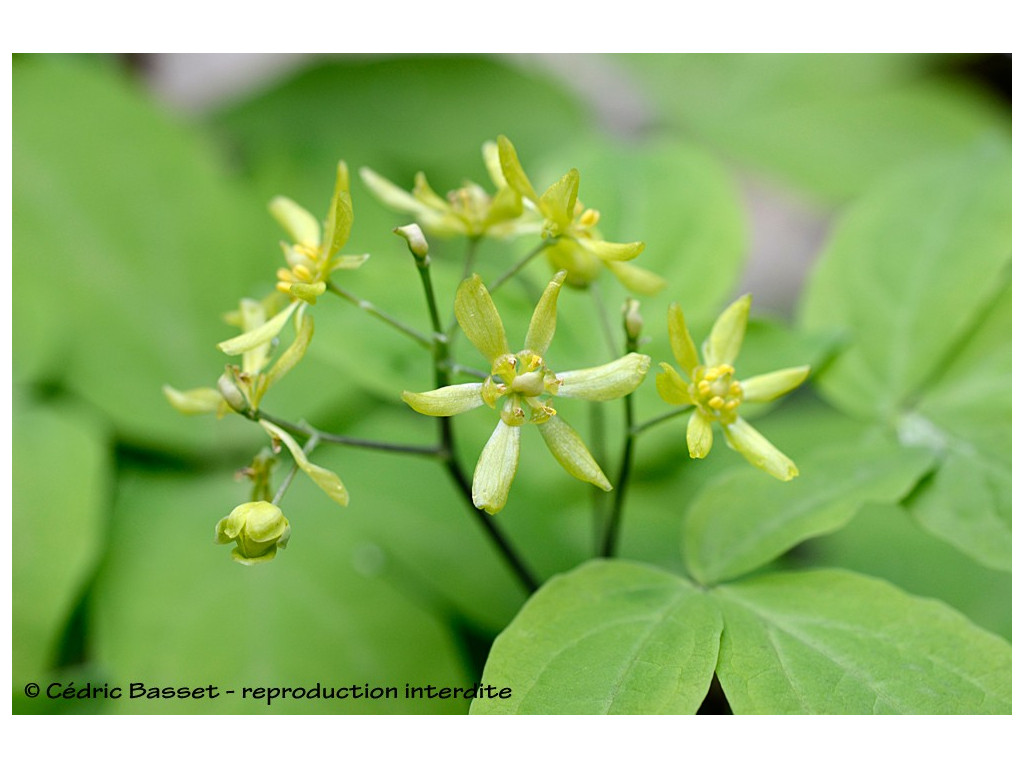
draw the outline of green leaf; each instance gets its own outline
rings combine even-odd
[[[493,645],[483,676],[483,684],[512,689],[510,699],[482,698],[473,702],[470,714],[693,714],[708,691],[717,654],[721,622],[718,612],[705,594],[684,579],[645,565],[621,561],[593,561],[545,583]]]
[[[941,602],[913,597],[881,581],[838,570],[771,575],[714,589],[725,622],[717,673],[734,714],[974,714],[1011,713],[1010,673],[1011,655],[1009,643],[979,628]]]
[[[933,481],[914,497],[911,508],[916,518],[927,530],[993,568],[1010,570],[1011,562],[1011,294],[1009,284],[944,374],[932,383],[916,405],[910,422],[925,429],[941,446],[944,459]]]
[[[281,505],[292,526],[288,548],[269,563],[243,567],[233,561],[227,548],[213,544],[216,520],[245,497],[245,490],[220,477],[199,476],[181,477],[137,471],[127,473],[120,487],[112,524],[110,553],[91,599],[96,659],[118,683],[138,681],[150,686],[215,685],[237,692],[211,701],[119,699],[114,710],[120,713],[464,713],[467,701],[405,699],[404,683],[464,686],[471,682],[457,655],[451,635],[429,601],[391,567],[386,556],[343,519],[336,507],[310,481],[297,477]],[[317,685],[326,686],[396,686],[397,698],[279,699],[272,704],[242,697],[242,687]]]
[[[897,505],[869,505],[862,508],[851,523],[838,531],[806,543],[794,554],[800,562],[813,563],[819,567],[840,568],[883,579],[906,591],[922,597],[931,597],[946,603],[983,628],[1010,639],[1012,626],[1011,596],[1012,579],[1009,573],[992,570],[953,546],[932,535],[915,522],[905,509]]]
[[[922,448],[909,448],[890,443],[856,444],[833,445],[799,461],[800,475],[787,484],[740,467],[711,481],[689,507],[683,527],[683,547],[689,570],[700,583],[711,584],[736,578],[766,564],[803,541],[838,529],[849,522],[863,503],[897,501],[904,497],[934,462],[930,452]]]
[[[842,219],[809,284],[802,309],[802,323],[809,329],[845,328],[850,344],[819,381],[831,401],[852,413],[892,420],[908,399],[927,389],[946,361],[954,355],[983,312],[1007,283],[1010,254],[1010,164],[1004,146],[986,143],[965,154],[902,173],[860,200]]]
[[[928,445],[943,459],[935,478],[913,502],[915,513],[925,527],[992,567],[1008,569],[1010,549],[1010,290],[1009,286],[1010,208],[1008,157],[996,146],[987,145],[970,154],[904,174],[859,203],[841,225],[809,287],[803,311],[804,325],[811,328],[846,327],[852,343],[819,379],[824,393],[841,408],[896,427],[904,443]]]
[[[18,399],[14,410],[13,439],[18,452],[13,467],[12,663],[14,687],[35,681],[56,662],[61,634],[97,563],[104,541],[106,497],[110,490],[111,460],[106,433],[94,420],[68,408],[43,409]]]
[[[696,137],[741,163],[794,184],[827,201],[845,201],[861,193],[898,165],[918,162],[961,150],[989,132],[1008,133],[1009,112],[988,94],[942,74],[940,68],[949,68],[952,59],[901,54],[675,54],[659,56],[634,56],[625,61],[679,132]]]

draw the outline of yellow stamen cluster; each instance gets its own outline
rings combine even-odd
[[[698,408],[708,417],[726,424],[734,422],[736,418],[736,410],[742,401],[743,391],[739,382],[732,379],[735,371],[732,365],[725,364],[696,370],[693,382],[689,387],[691,397]]]
[[[317,273],[320,271],[317,261],[319,252],[317,248],[301,244],[291,245],[283,245],[286,260],[291,268],[279,268],[276,273],[278,280],[276,289],[289,295],[291,286],[297,284],[311,284],[320,279]]]
[[[485,403],[492,408],[496,406],[498,399],[504,396],[509,397],[501,411],[501,419],[511,426],[518,426],[528,421],[537,424],[545,422],[557,413],[547,402],[548,397],[557,393],[560,381],[551,370],[546,367],[542,357],[526,350],[517,354],[502,355],[493,363],[491,375],[484,383],[481,395]]]

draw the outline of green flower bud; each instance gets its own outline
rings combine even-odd
[[[246,565],[272,560],[276,555],[278,548],[285,548],[290,535],[290,524],[278,507],[266,501],[255,501],[239,505],[226,517],[220,520],[216,527],[216,543],[221,544],[235,543],[237,548],[231,554],[236,561]]]
[[[410,224],[405,226],[396,228],[392,231],[406,240],[409,249],[416,259],[423,262],[427,261],[429,250],[429,246],[421,229],[417,224]]]
[[[232,376],[227,373],[220,375],[217,381],[217,388],[221,397],[233,410],[239,413],[246,413],[249,409],[248,403],[236,384]]]

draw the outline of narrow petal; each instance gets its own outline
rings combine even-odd
[[[239,305],[240,326],[244,333],[258,328],[267,323],[266,308],[262,302],[247,298],[243,298]],[[244,352],[242,359],[242,371],[253,373],[261,371],[270,359],[271,343],[268,339],[268,341]]]
[[[507,185],[503,185],[493,197],[483,224],[486,229],[496,224],[513,220],[519,217],[523,211],[522,199],[520,194]]]
[[[567,272],[563,270],[554,275],[539,300],[531,319],[525,342],[525,348],[539,355],[545,354],[553,337],[556,328],[557,308],[557,300],[561,286],[564,282]]]
[[[499,161],[502,173],[508,185],[522,196],[538,204],[539,199],[519,161],[516,150],[510,141],[504,136],[498,136]]]
[[[427,212],[434,213],[431,209],[411,194],[375,172],[371,168],[363,167],[360,171],[360,176],[373,195],[384,205],[398,211],[418,215]]]
[[[612,486],[580,437],[572,427],[554,415],[545,422],[539,423],[538,427],[547,446],[560,465],[573,477],[590,483],[606,491],[610,491]]]
[[[215,412],[223,405],[224,400],[219,391],[212,388],[198,388],[185,391],[180,391],[166,384],[162,389],[166,398],[173,407],[181,413],[187,415],[195,415]]]
[[[298,327],[296,331],[296,337],[286,350],[280,355],[270,370],[265,380],[264,389],[268,388],[283,377],[304,357],[312,338],[314,330],[314,324],[312,316],[304,313],[298,320]]]
[[[645,248],[645,243],[640,241],[628,243],[616,243],[585,237],[578,237],[577,241],[581,247],[594,254],[604,261],[613,262],[619,262],[632,260],[642,253]]]
[[[783,481],[789,481],[799,474],[796,465],[748,423],[741,418],[737,418],[735,422],[724,427],[726,439],[730,447],[742,454],[750,463]]]
[[[451,416],[468,411],[484,404],[481,394],[483,383],[474,382],[443,387],[432,391],[417,393],[406,391],[402,393],[402,400],[419,413],[430,416],[442,417]]]
[[[809,366],[801,366],[781,370],[753,377],[740,382],[743,392],[744,401],[752,402],[768,402],[797,387],[805,380],[810,370]]]
[[[734,363],[743,342],[750,308],[751,298],[748,293],[726,308],[716,321],[704,345],[704,361],[707,366],[716,366]]]
[[[359,268],[369,257],[369,254],[351,254],[349,255],[340,255],[333,258],[329,265],[328,271],[332,272],[336,270],[350,270]]]
[[[252,330],[218,344],[218,348],[224,353],[232,356],[245,353],[271,341],[278,335],[285,324],[299,305],[297,302],[292,302],[287,307],[261,326]]]
[[[324,239],[322,255],[323,261],[327,261],[331,258],[342,248],[349,238],[353,221],[353,210],[349,187],[349,177],[347,165],[342,161],[338,163],[335,188],[325,224]]]
[[[347,506],[349,501],[349,495],[344,485],[335,473],[310,462],[302,448],[288,432],[265,420],[259,420],[260,424],[273,438],[286,446],[301,470],[333,500],[342,506]]]
[[[497,142],[487,141],[482,145],[482,153],[486,169],[491,180],[495,188],[500,191],[507,186],[507,182],[503,174],[502,169],[499,149]]]
[[[472,493],[474,505],[493,515],[505,506],[511,484],[518,466],[520,438],[520,427],[510,426],[500,419],[495,429],[480,455],[474,472]]]
[[[670,341],[673,353],[683,372],[687,377],[691,376],[693,370],[700,364],[696,348],[688,329],[683,311],[678,304],[674,303],[669,307],[668,320],[668,326]]]
[[[666,280],[655,273],[628,262],[616,261],[604,261],[605,265],[628,290],[634,293],[649,296],[656,294],[665,288],[667,284]]]
[[[270,201],[269,208],[271,214],[288,234],[294,243],[315,247],[320,246],[320,225],[315,216],[294,201],[284,196],[277,196]]]
[[[455,312],[457,320],[470,342],[491,362],[500,356],[510,352],[502,322],[490,294],[478,275],[474,275],[462,282],[457,289],[455,304]]]
[[[656,386],[659,394],[663,400],[672,405],[684,405],[693,404],[686,383],[675,368],[666,363],[660,363],[663,372],[656,375]]]
[[[547,189],[538,202],[538,207],[542,214],[557,225],[559,234],[564,234],[574,218],[575,209],[579,186],[579,173],[576,169],[572,169]]]
[[[710,451],[713,441],[712,423],[700,410],[695,410],[689,420],[687,430],[687,444],[691,458],[701,459],[706,457]]]
[[[602,366],[557,374],[560,384],[557,396],[593,401],[605,401],[615,399],[631,393],[638,387],[645,377],[650,365],[650,357],[639,353],[630,353],[619,359]]]

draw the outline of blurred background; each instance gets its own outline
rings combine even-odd
[[[14,442],[13,668],[16,712],[261,712],[265,706],[223,698],[212,703],[30,700],[17,693],[28,681],[161,685],[464,684],[477,679],[490,641],[521,605],[522,595],[439,472],[423,460],[325,448],[316,460],[336,470],[352,492],[353,506],[337,510],[308,483],[297,482],[286,498],[294,541],[270,567],[240,568],[213,541],[213,527],[249,490],[231,478],[264,442],[261,430],[241,419],[184,418],[167,405],[160,388],[212,386],[226,361],[214,345],[234,333],[220,318],[242,298],[272,291],[281,235],[264,208],[272,195],[286,194],[320,215],[329,199],[336,161],[372,168],[407,189],[420,169],[442,193],[468,178],[488,186],[479,147],[499,134],[510,136],[536,186],[545,187],[572,166],[581,170],[581,200],[600,210],[607,239],[646,241],[643,265],[670,278],[670,291],[644,304],[654,360],[670,358],[660,321],[669,302],[682,302],[699,338],[724,304],[748,290],[755,296],[750,358],[773,368],[827,358],[830,341],[790,329],[806,277],[846,207],[896,170],[959,152],[990,136],[1009,140],[1011,59],[1005,55],[768,55],[333,56],[230,54],[132,54],[116,56],[17,55],[14,60],[13,438]],[[434,425],[410,418],[395,393],[430,386],[429,370],[418,349],[347,306],[324,300],[316,307],[317,335],[309,355],[265,404],[273,414],[364,437],[429,443]],[[849,567],[890,579],[909,591],[945,600],[988,629],[1009,636],[1009,575],[983,567],[889,510],[868,508],[852,525],[799,555],[814,563]],[[589,556],[589,495],[528,444],[523,470],[500,522],[545,577],[571,567]],[[704,480],[681,471],[679,437],[670,430],[645,440],[635,498],[637,526],[624,542],[625,552],[679,570],[677,532],[679,512]],[[427,320],[414,270],[390,228],[408,222],[377,204],[353,174],[356,226],[346,252],[372,254],[364,269],[344,275],[350,289],[421,327]],[[562,367],[596,364],[585,343],[593,328],[592,306],[574,296],[560,302]],[[461,712],[459,702],[283,703],[273,712]],[[433,242],[440,288],[451,292],[461,272],[461,245]],[[492,424],[487,419],[459,426],[469,468]],[[509,337],[523,333],[534,297],[509,293]],[[820,439],[840,440],[855,427],[831,418],[820,420]],[[483,247],[479,269],[501,273],[502,248]],[[608,284],[604,303],[620,307],[625,291]],[[802,412],[813,421],[819,404],[809,395]],[[706,467],[731,466],[730,457],[711,456]]]

